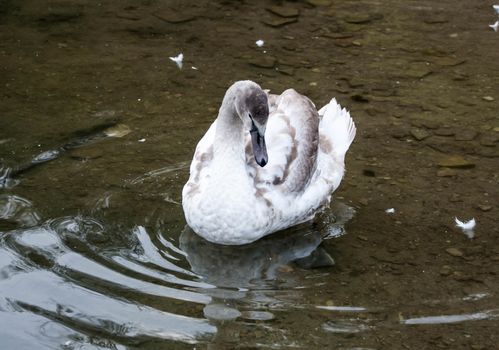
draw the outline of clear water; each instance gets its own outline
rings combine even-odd
[[[0,1],[0,344],[3,349],[121,349],[326,348],[345,349],[491,349],[497,347],[499,319],[498,167],[499,145],[499,34],[488,27],[498,19],[490,3],[461,1],[297,1],[284,2],[203,1],[25,1]],[[202,240],[186,228],[180,201],[194,147],[215,116],[226,87],[238,79],[252,79],[276,93],[292,86],[321,106],[334,96],[351,111],[359,132],[347,158],[347,173],[332,205],[315,220],[247,246],[222,248]],[[472,239],[455,226],[454,218],[478,221]],[[168,58],[182,52],[185,58],[182,70]],[[460,168],[441,167],[452,162]],[[262,48],[254,42],[264,40]]]

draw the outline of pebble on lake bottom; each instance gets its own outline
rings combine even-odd
[[[233,320],[241,316],[241,312],[234,308],[227,306],[223,304],[209,304],[204,307],[203,311],[206,318],[220,321]]]
[[[263,311],[244,311],[241,313],[241,317],[245,319],[256,321],[266,321],[274,319],[276,317],[271,312]]]
[[[456,257],[462,257],[464,255],[463,252],[456,248],[450,247],[452,248],[447,248],[446,251],[449,255]]]
[[[474,168],[475,166],[474,162],[469,161],[464,158],[460,156],[451,156],[441,160],[438,164],[438,166],[442,167],[451,168],[458,168],[465,169]]]

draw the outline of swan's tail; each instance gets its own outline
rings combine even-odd
[[[326,153],[332,153],[335,157],[342,165],[344,162],[345,155],[356,135],[356,127],[348,111],[340,106],[334,98],[329,103],[319,110],[319,114],[321,117],[321,121],[319,127],[320,138],[323,138],[323,144],[325,147],[330,146],[331,150],[322,150]]]

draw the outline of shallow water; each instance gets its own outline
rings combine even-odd
[[[491,349],[497,347],[499,319],[498,168],[499,144],[499,34],[487,26],[498,20],[491,3],[460,1],[334,1],[254,2],[118,1],[0,1],[0,317],[0,344],[3,349],[207,349],[240,348],[431,349]],[[333,96],[352,113],[359,133],[347,156],[347,173],[332,205],[315,220],[245,247],[219,247],[201,240],[184,225],[180,193],[196,143],[214,118],[226,87],[237,79],[252,79],[276,93],[292,86],[321,106]],[[455,227],[454,218],[478,221],[472,235]],[[182,70],[167,58],[182,52],[185,56]]]

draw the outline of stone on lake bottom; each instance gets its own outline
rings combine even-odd
[[[446,249],[446,252],[452,256],[457,257],[462,257],[464,255],[463,252],[456,248],[451,247]]]
[[[433,72],[430,68],[428,64],[423,62],[417,62],[419,63],[414,63],[406,67],[404,67],[403,74],[411,78],[421,79],[429,75]]]
[[[367,14],[351,14],[347,16],[346,15],[345,22],[355,24],[364,24],[368,23],[372,21],[372,19],[371,15]]]
[[[447,158],[442,160],[438,163],[438,166],[442,167],[451,168],[458,168],[465,169],[474,168],[475,164],[467,160],[460,156],[451,156]]]
[[[441,127],[434,131],[435,135],[442,136],[453,136],[456,134],[456,130],[452,128],[448,127]]]
[[[423,129],[417,128],[412,128],[410,132],[411,134],[416,140],[421,141],[432,135],[427,131]]]
[[[241,313],[241,317],[249,320],[258,321],[266,321],[274,319],[275,317],[272,313],[265,311],[244,311]]]
[[[313,6],[328,6],[332,4],[332,0],[306,0],[307,3]]]
[[[262,23],[275,28],[281,27],[289,24],[297,22],[297,17],[293,17],[291,18],[276,18],[263,20]]]
[[[295,69],[291,67],[287,67],[279,66],[277,70],[279,72],[285,75],[292,76],[295,74]]]
[[[458,131],[455,135],[455,140],[460,141],[471,141],[476,138],[478,134],[476,131],[468,129]]]
[[[155,13],[153,14],[155,17],[163,21],[173,24],[177,24],[184,23],[192,21],[196,19],[196,17],[192,15],[180,13],[181,12],[168,11],[168,12],[161,13],[163,12]]]
[[[227,306],[223,304],[209,304],[204,307],[203,313],[206,318],[221,321],[233,320],[241,316],[241,312],[234,308]]]
[[[492,208],[492,206],[487,204],[480,204],[477,206],[481,211],[485,212],[490,211]]]
[[[446,265],[444,265],[441,269],[439,273],[443,276],[449,276],[452,272],[452,268],[450,266]]]
[[[266,8],[266,10],[278,16],[285,18],[297,17],[299,14],[299,10],[296,9],[291,7],[281,6],[271,6]]]
[[[261,68],[274,68],[275,65],[277,61],[276,58],[271,56],[267,55],[263,56],[252,58],[248,61],[249,64],[256,67]]]
[[[437,176],[440,177],[453,177],[457,175],[456,171],[452,169],[448,168],[443,168],[445,169],[442,169],[437,172]]]

